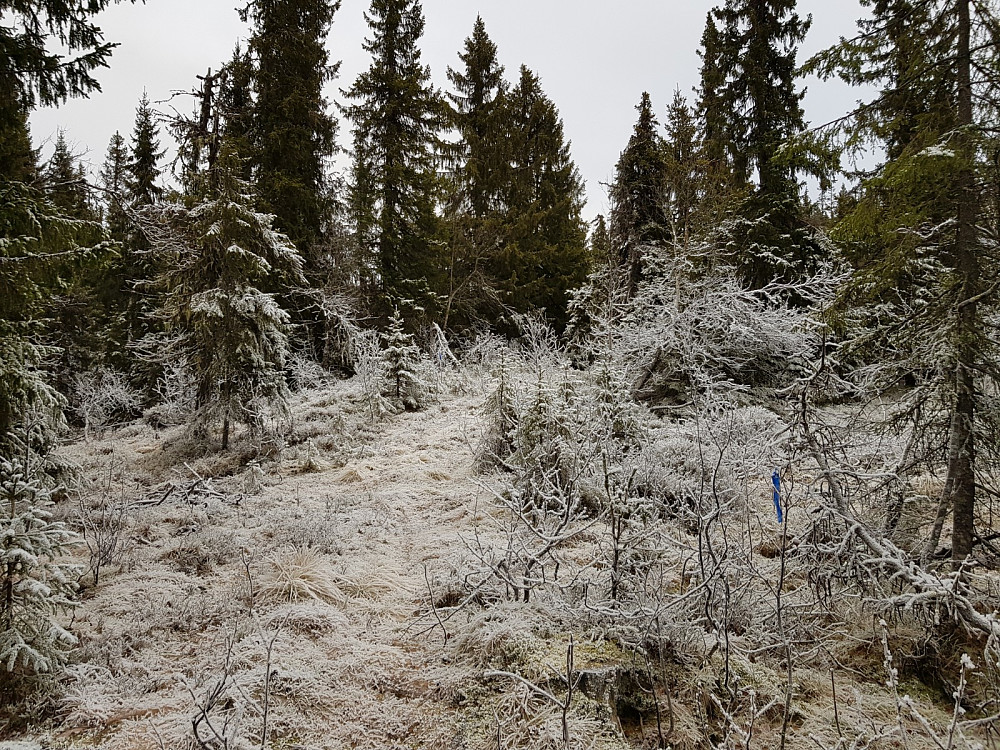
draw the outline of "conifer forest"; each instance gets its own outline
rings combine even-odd
[[[428,26],[421,0],[365,0],[364,71],[344,75],[331,36],[342,0],[244,0],[234,12],[249,31],[180,91],[149,90],[89,163],[81,158],[70,127],[43,144],[31,122],[35,112],[98,96],[119,44],[100,25],[119,0],[0,0],[0,750],[522,750],[1000,750],[1000,4],[992,0],[838,0],[854,31],[806,55],[813,19],[793,0],[714,0],[700,9],[696,83],[659,102],[635,80],[631,135],[605,135],[620,157],[607,165],[606,209],[594,210],[558,104],[545,90],[546,71],[507,64],[485,10],[455,43],[447,70],[432,70],[423,54]],[[805,79],[843,86],[852,102],[828,122],[807,117]]]

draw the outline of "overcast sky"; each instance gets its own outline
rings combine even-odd
[[[660,121],[676,87],[689,96],[697,81],[699,62],[697,52],[706,14],[716,2],[699,0],[424,0],[426,28],[421,48],[436,85],[447,89],[446,67],[460,65],[457,56],[479,13],[498,48],[508,79],[516,80],[519,65],[526,64],[541,77],[542,87],[559,108],[576,162],[586,182],[588,219],[607,210],[606,184],[611,180],[615,163],[631,132],[641,91],[650,91]],[[173,90],[191,90],[197,76],[227,60],[236,42],[247,38],[248,28],[239,21],[233,0],[147,0],[146,5],[125,3],[110,7],[99,19],[107,40],[120,43],[108,69],[97,72],[104,91],[58,108],[37,110],[30,120],[36,145],[53,139],[57,128],[65,129],[70,143],[98,169],[114,130],[130,135],[137,101],[145,88],[154,102],[168,98]],[[370,0],[343,0],[327,41],[332,61],[343,60],[339,78],[326,89],[330,104],[344,100],[340,94],[371,61],[360,45],[369,32],[363,17]],[[799,13],[813,15],[813,26],[800,52],[800,61],[813,52],[854,33],[856,19],[863,13],[857,0],[799,0]],[[811,123],[827,122],[850,108],[858,94],[839,84],[807,81],[806,114]],[[349,124],[341,123],[340,142],[348,145]],[[176,103],[186,113],[192,105],[189,98]]]

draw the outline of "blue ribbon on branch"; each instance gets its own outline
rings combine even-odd
[[[777,520],[779,524],[783,523],[783,514],[780,495],[781,491],[781,480],[779,472],[776,468],[772,473],[773,493],[773,502],[776,510]]]

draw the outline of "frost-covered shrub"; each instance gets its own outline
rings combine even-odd
[[[157,382],[156,391],[158,403],[146,411],[144,418],[155,426],[173,426],[187,423],[195,413],[197,405],[197,386],[194,372],[186,358],[179,357],[163,363],[162,373]]]
[[[289,375],[290,383],[293,389],[300,392],[320,387],[328,381],[329,375],[322,365],[306,352],[302,351],[297,351],[290,354],[286,364]]]
[[[377,331],[366,330],[358,333],[355,339],[355,375],[360,385],[362,398],[373,424],[390,411],[390,405],[382,394],[385,377],[385,367]]]
[[[49,508],[52,504],[51,492],[43,486],[34,472],[19,462],[0,458],[0,684],[14,692],[42,675],[53,673],[65,663],[68,651],[76,639],[56,621],[56,614],[72,609],[77,568],[63,561],[61,556],[77,538],[63,523],[53,521]]]
[[[74,377],[74,395],[73,404],[74,410],[83,421],[85,441],[90,439],[90,429],[99,429],[109,426],[115,419],[124,420],[137,416],[141,405],[140,393],[130,385],[125,375],[114,370],[100,368],[95,370],[82,373]]]

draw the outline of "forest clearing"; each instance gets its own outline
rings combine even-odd
[[[190,37],[134,76],[155,76],[195,56],[202,72],[161,91],[135,91],[132,127],[113,132],[100,166],[84,159],[62,126],[47,143],[32,132],[42,111],[97,97],[117,46],[98,24],[144,12],[122,34],[150,45],[148,27],[186,22],[179,11],[100,0],[0,0],[0,750],[339,750],[343,748],[473,750],[998,750],[1000,739],[1000,144],[1000,13],[994,0],[829,0],[857,25],[799,58],[814,24],[802,0],[725,0],[698,12],[697,85],[656,102],[672,45],[640,42],[655,20],[690,38],[693,4],[638,0],[627,14],[577,6],[557,27],[598,36],[611,77],[563,88],[599,122],[621,87],[634,87],[635,116],[606,185],[606,211],[595,211],[564,120],[540,72],[506,55],[554,37],[548,3],[522,18],[515,3],[433,0],[436,20],[468,34],[437,80],[422,55],[427,22],[419,0],[373,0],[364,8],[335,0],[247,0],[234,38],[213,31],[214,5],[202,3]],[[834,102],[838,84],[852,100],[832,119],[807,118],[806,83]],[[332,46],[330,31],[340,17],[355,24],[350,47]],[[552,70],[596,59],[565,46]],[[95,109],[77,125],[110,129],[112,117]],[[657,65],[629,62],[649,48]]]

